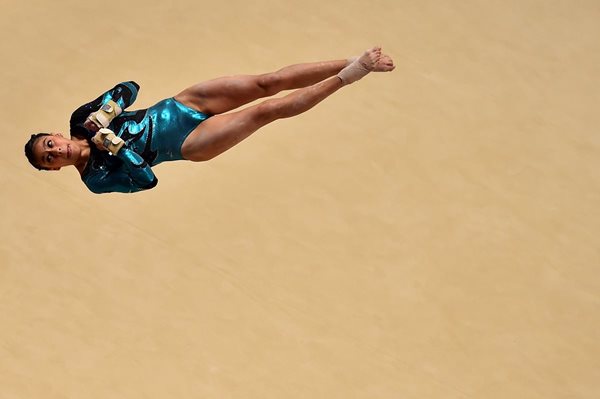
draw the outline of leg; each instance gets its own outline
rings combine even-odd
[[[348,64],[347,60],[332,61],[292,65],[281,69],[275,72],[259,75],[243,75],[219,78],[194,85],[175,96],[176,100],[190,107],[209,114],[214,115],[226,112],[263,97],[271,96],[283,90],[295,89],[312,85],[336,74]]]
[[[305,112],[344,86],[340,77],[333,77],[314,85],[297,90],[282,98],[270,99],[261,103],[233,113],[217,115],[210,118],[199,125],[186,139],[182,147],[183,158],[194,161],[205,161],[211,159],[227,150],[242,141],[263,126],[278,119],[291,117]]]
[[[299,89],[282,98],[271,99],[237,112],[217,115],[210,118],[202,123],[187,137],[182,146],[182,154],[186,159],[194,161],[203,161],[211,159],[237,144],[249,136],[261,127],[278,119],[292,117],[307,111],[345,85],[360,79],[372,71],[390,71],[394,69],[393,62],[389,57],[382,55],[379,46],[369,50],[338,72],[338,75],[310,86]],[[337,69],[340,65],[336,65],[333,69]],[[308,79],[307,75],[302,78]]]

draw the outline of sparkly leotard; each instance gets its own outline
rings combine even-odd
[[[125,141],[125,146],[114,156],[105,151],[100,151],[90,142],[91,153],[89,161],[81,175],[82,180],[93,193],[120,192],[134,192],[153,188],[159,182],[150,167],[162,162],[182,159],[181,146],[189,134],[203,121],[210,116],[185,106],[172,98],[168,98],[147,109],[132,111],[124,111],[112,120],[108,128]],[[139,87],[134,81],[121,83],[103,94],[95,100],[80,107],[71,115],[70,128],[72,136],[90,140],[94,133],[87,130],[83,124],[90,113],[96,111],[110,100],[114,101],[124,110],[135,101]]]

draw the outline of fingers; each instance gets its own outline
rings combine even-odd
[[[95,133],[99,130],[99,128],[95,122],[88,118],[84,123],[83,125],[87,130],[92,132]]]

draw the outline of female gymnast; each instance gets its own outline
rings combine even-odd
[[[130,193],[154,188],[158,181],[151,168],[164,161],[178,160],[203,161],[209,160],[229,149],[265,125],[278,119],[295,116],[308,110],[345,85],[355,82],[371,72],[391,72],[395,67],[391,58],[383,53],[380,47],[375,47],[352,59],[291,65],[274,72],[260,75],[244,75],[219,78],[191,86],[175,96],[164,100],[145,110],[123,111],[135,101],[139,87],[134,81],[121,83],[91,102],[79,107],[72,115],[70,121],[70,140],[57,133],[40,133],[32,135],[25,147],[25,153],[30,163],[39,170],[58,170],[64,166],[76,166],[85,185],[94,193],[121,192]],[[290,89],[298,89],[284,97],[271,99],[235,112],[225,113],[248,103]]]

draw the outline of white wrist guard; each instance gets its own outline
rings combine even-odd
[[[107,150],[115,156],[124,145],[125,143],[123,139],[115,135],[115,133],[109,129],[101,128],[95,135],[92,139],[93,142],[103,147]]]
[[[111,122],[114,118],[122,113],[122,109],[117,103],[110,99],[107,103],[102,106],[99,110],[95,112],[90,115],[90,119],[99,127],[108,127]]]

